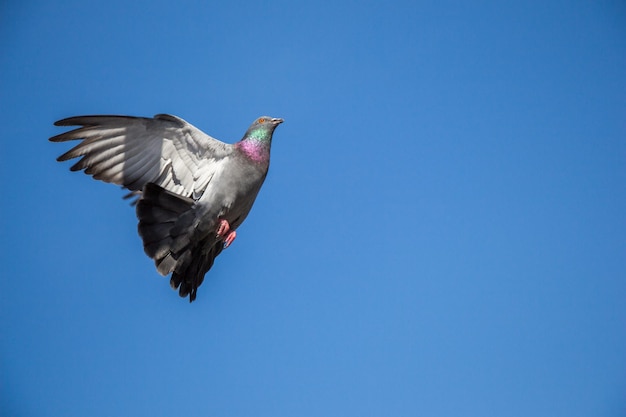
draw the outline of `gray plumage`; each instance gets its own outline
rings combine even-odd
[[[96,179],[122,186],[138,197],[136,211],[139,222],[138,229],[147,255],[154,259],[158,272],[163,275],[172,274],[170,282],[174,289],[178,289],[181,297],[189,296],[190,303],[196,298],[197,289],[216,258],[224,248],[224,237],[217,234],[219,222],[226,220],[233,232],[246,218],[265,179],[269,166],[271,142],[274,129],[284,120],[265,116],[257,119],[248,129],[241,141],[234,144],[227,144],[213,138],[177,116],[161,114],[151,118],[120,116],[79,116],[56,121],[55,126],[81,126],[51,138],[54,143],[81,139],[80,143],[59,157],[58,161],[80,158],[71,168],[72,172],[82,170]]]

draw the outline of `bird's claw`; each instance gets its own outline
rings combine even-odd
[[[229,222],[226,220],[222,219],[219,223],[216,233],[217,237],[225,237],[228,232],[229,232],[230,228]]]
[[[236,231],[232,231],[225,237],[224,242],[224,249],[230,246],[235,239],[236,237]]]
[[[224,248],[229,247],[236,238],[236,231],[230,230],[230,226],[227,220],[221,219],[216,232],[217,237],[220,237],[224,239]]]

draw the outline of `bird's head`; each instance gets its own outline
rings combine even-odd
[[[254,121],[248,129],[243,139],[253,139],[264,141],[271,141],[272,135],[276,127],[284,121],[282,118],[274,118],[267,116],[261,116]]]
[[[274,130],[284,120],[280,118],[274,118],[267,116],[263,116],[256,119],[249,127],[241,141],[236,144],[236,146],[252,159],[256,161],[269,161],[269,154]]]
[[[280,124],[284,121],[282,118],[274,118],[267,116],[261,116],[253,122],[251,127],[267,129],[271,129],[272,131]]]

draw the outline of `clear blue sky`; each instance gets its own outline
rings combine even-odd
[[[186,1],[7,1],[0,6],[0,79],[1,277],[0,414],[4,416],[546,416],[626,416],[626,7],[622,1],[341,1],[316,2]],[[177,114],[220,140],[236,142],[255,118],[265,114],[286,119],[275,133],[270,174],[236,242],[218,258],[192,305],[178,297],[142,251],[134,213],[118,187],[96,181],[54,160],[70,146],[46,141],[63,130],[51,124],[67,116],[103,113],[138,115]]]

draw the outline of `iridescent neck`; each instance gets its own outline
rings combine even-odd
[[[269,142],[266,138],[262,138],[254,136],[250,136],[236,144],[236,147],[241,150],[244,154],[252,160],[256,162],[265,162],[269,160],[270,146]]]

